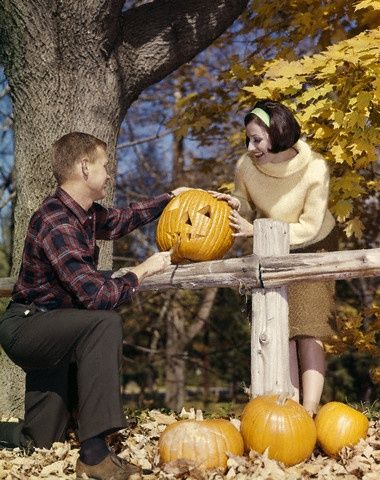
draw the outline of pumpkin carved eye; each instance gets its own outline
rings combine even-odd
[[[222,257],[233,244],[232,230],[229,225],[229,214],[231,209],[226,202],[217,200],[206,192],[198,190],[192,190],[183,193],[171,201],[164,210],[159,221],[156,234],[157,244],[161,250],[168,250],[174,247],[176,254],[172,261],[179,263],[186,260],[196,261],[201,260],[210,260]]]
[[[209,218],[211,217],[211,207],[208,205],[205,206],[198,212],[204,215]]]

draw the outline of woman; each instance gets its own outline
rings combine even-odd
[[[236,230],[235,237],[249,237],[253,235],[253,225],[245,218],[271,218],[289,223],[290,247],[292,252],[314,252],[322,250],[337,251],[337,238],[334,218],[328,209],[329,173],[325,160],[311,149],[300,137],[300,128],[291,111],[283,105],[273,101],[265,100],[257,102],[254,108],[245,117],[247,153],[240,158],[236,166],[234,196],[240,200],[241,208],[231,212],[231,226]],[[300,401],[300,388],[302,392],[302,404],[312,416],[316,413],[323,389],[325,369],[325,356],[321,340],[329,337],[334,333],[330,325],[330,317],[334,308],[334,282],[306,282],[289,286],[288,291],[290,335],[290,370],[292,383],[295,389],[295,400]]]

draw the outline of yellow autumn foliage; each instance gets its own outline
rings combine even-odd
[[[346,304],[338,307],[337,315],[337,319],[339,334],[335,336],[325,345],[325,349],[328,353],[339,354],[343,353],[352,347],[359,352],[365,352],[376,358],[380,358],[380,349],[376,341],[376,336],[380,330],[380,308],[374,305],[360,312],[356,309]],[[374,367],[374,375],[377,377],[377,367]]]

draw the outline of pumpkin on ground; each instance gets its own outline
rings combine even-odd
[[[357,410],[343,403],[334,401],[325,404],[319,411],[315,419],[317,434],[317,440],[322,449],[327,455],[335,457],[342,448],[346,446],[352,446],[359,442],[360,438],[365,438],[368,432],[369,422],[366,416]]]
[[[307,459],[313,451],[316,443],[316,427],[311,417],[303,407],[293,400],[277,395],[267,395],[253,398],[244,408],[241,419],[241,431],[247,451],[251,449],[262,454],[267,448],[269,458],[279,461],[288,466],[294,465]]]
[[[199,261],[219,259],[230,249],[234,241],[233,232],[229,224],[229,217],[231,208],[226,201],[218,200],[206,191],[193,189],[182,193],[171,200],[162,213],[159,220],[156,233],[156,242],[161,251],[173,250],[172,263],[180,263],[186,261]]]
[[[244,447],[243,440],[239,431],[232,423],[224,419],[208,419],[204,420],[182,420],[168,426],[161,435],[159,441],[160,462],[165,463],[181,459],[189,460],[195,462],[199,468],[205,469],[210,468],[226,468],[227,464],[227,452],[236,455],[243,455],[244,451]]]

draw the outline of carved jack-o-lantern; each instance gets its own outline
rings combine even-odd
[[[232,208],[224,201],[218,200],[208,193],[200,190],[190,190],[182,193],[170,201],[161,215],[156,232],[156,240],[160,249],[164,251],[173,249],[172,261],[177,264],[187,260],[194,261],[212,260],[222,258],[232,245],[234,240],[229,222],[229,215]]]

